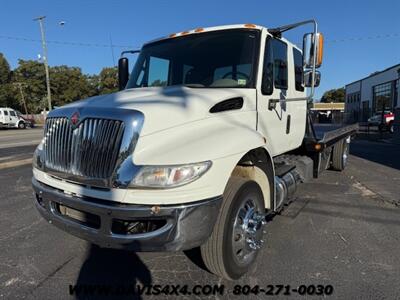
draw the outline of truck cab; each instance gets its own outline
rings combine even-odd
[[[312,20],[272,29],[252,24],[244,24],[196,29],[173,34],[147,43],[140,50],[126,51],[139,54],[131,72],[127,58],[123,56],[119,62],[119,81],[121,91],[76,102],[54,110],[48,116],[43,139],[34,154],[32,183],[34,188],[37,208],[44,218],[61,229],[101,246],[139,251],[176,251],[199,247],[206,266],[214,273],[229,279],[236,279],[246,273],[255,262],[258,253],[263,244],[263,226],[267,220],[267,216],[278,212],[293,195],[297,185],[330,166],[343,168],[348,147],[344,140],[350,134],[348,130],[317,141],[307,118],[307,106],[319,81],[319,73],[315,70],[322,62],[322,36],[317,31],[316,22]],[[313,25],[314,32],[304,35],[304,43],[302,51],[282,36],[285,31],[304,25]],[[306,87],[311,87],[307,95]]]
[[[0,108],[0,128],[18,128],[23,129],[26,127],[26,123],[27,123],[21,116],[19,112],[11,108],[5,108]]]

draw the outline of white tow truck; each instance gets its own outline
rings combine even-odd
[[[317,23],[312,20],[271,29],[251,24],[203,28],[177,33],[145,44],[142,49],[124,52],[119,62],[119,92],[95,97],[73,103],[50,112],[46,121],[44,137],[34,154],[32,182],[36,197],[35,204],[42,216],[57,227],[100,246],[138,251],[176,251],[199,247],[205,264],[210,271],[224,278],[237,279],[247,272],[255,262],[263,241],[263,228],[268,216],[278,212],[294,195],[297,186],[329,168],[342,171],[346,164],[351,136],[356,131],[355,127],[345,127],[317,136],[308,116],[308,106],[321,77],[317,69],[322,63],[323,37],[317,30]],[[304,35],[302,51],[283,37],[284,32],[300,26],[311,26],[312,32]],[[130,76],[127,53],[139,53]]]
[[[0,107],[0,128],[16,128],[25,129],[28,125],[28,127],[32,127],[32,122],[24,118],[19,111],[17,111],[11,108],[4,107],[4,108]]]

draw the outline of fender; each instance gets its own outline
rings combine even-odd
[[[212,161],[212,166],[209,171],[196,181],[180,187],[152,192],[157,194],[157,202],[165,198],[164,204],[173,200],[177,202],[189,202],[194,199],[198,199],[222,195],[229,178],[237,165],[244,155],[253,149],[262,147],[267,148],[264,137],[256,130],[256,111],[248,111],[247,112],[221,113],[216,116],[193,122],[149,135],[139,137],[133,156],[133,164],[138,165],[170,165],[194,163],[208,160]],[[141,197],[141,201],[148,201],[149,191],[145,194],[136,189],[134,196],[136,200]]]

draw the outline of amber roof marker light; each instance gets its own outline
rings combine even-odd
[[[258,27],[254,24],[253,24],[247,23],[249,24],[244,24],[244,27],[249,28],[254,28]]]

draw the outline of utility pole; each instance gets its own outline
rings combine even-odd
[[[15,83],[19,88],[20,93],[23,105],[24,105],[25,114],[28,115],[28,112],[25,100],[24,95],[22,88],[22,83],[18,82],[16,83]]]
[[[47,45],[46,45],[44,28],[43,21],[45,18],[45,16],[42,16],[35,18],[34,21],[38,21],[40,26],[42,43],[43,51],[43,56],[45,68],[46,76],[47,95],[48,101],[48,108],[50,112],[52,110],[51,99],[50,80],[48,64],[47,49]]]

